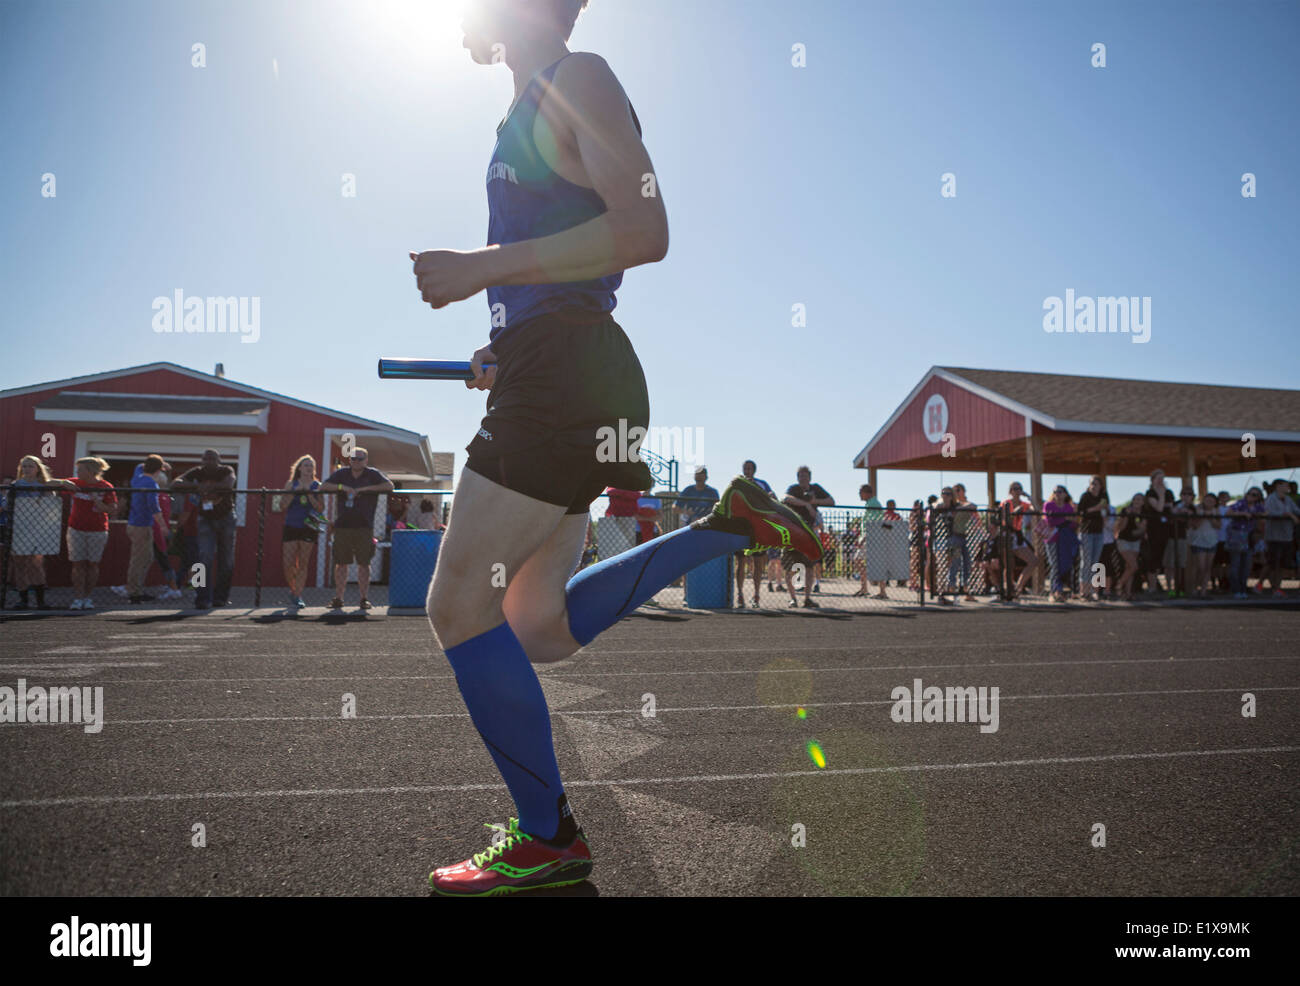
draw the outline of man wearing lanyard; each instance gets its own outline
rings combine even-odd
[[[189,470],[172,484],[173,492],[197,492],[198,541],[200,561],[204,568],[202,586],[196,588],[195,608],[204,609],[228,605],[234,564],[235,528],[234,503],[235,472],[232,467],[223,463],[220,455],[215,449],[207,449],[202,456],[202,465]]]

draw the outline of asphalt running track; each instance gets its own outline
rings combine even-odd
[[[1294,606],[926,611],[690,613],[642,609],[577,657],[541,670],[570,795],[597,857],[592,880],[559,893],[622,895],[1293,895],[1300,891],[1296,776],[1300,760],[1300,618]],[[127,612],[0,617],[0,686],[102,685],[107,722],[97,735],[75,725],[0,725],[0,892],[8,895],[427,895],[426,872],[487,846],[485,821],[505,819],[511,806],[423,619],[401,616],[280,618],[273,612]],[[999,729],[987,734],[973,723],[894,723],[889,693],[919,677],[925,685],[999,687]],[[343,693],[356,696],[356,719],[341,717]],[[812,739],[826,754],[824,770],[806,752]],[[1242,717],[1245,692],[1255,695],[1257,715]],[[192,846],[195,823],[205,826],[206,847]],[[1097,823],[1106,826],[1106,847],[1092,846]]]

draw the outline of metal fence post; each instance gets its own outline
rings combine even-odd
[[[916,569],[911,572],[915,582],[917,594],[917,603],[924,608],[925,602],[924,582],[925,570],[925,544],[923,515],[917,513],[917,506],[921,501],[916,501],[908,517],[909,551],[909,571],[912,567],[912,559],[916,559]],[[916,544],[912,543],[914,537]]]
[[[263,578],[264,546],[264,536],[267,500],[267,491],[264,486],[260,491],[257,539],[257,557],[255,579],[254,608],[260,608],[262,582]]]
[[[926,524],[925,552],[927,579],[928,584],[927,590],[931,599],[935,598],[936,579],[934,541],[934,524],[933,509],[927,511]]]
[[[1000,588],[1001,597],[1004,602],[1009,602],[1012,597],[1012,588],[1014,584],[1014,564],[1015,554],[1012,548],[1011,510],[1009,503],[1002,503],[1001,508],[1001,524],[999,530],[1000,543],[999,549],[1003,579]]]
[[[1178,596],[1187,596],[1187,564],[1190,560],[1191,551],[1188,536],[1190,532],[1190,525],[1185,518],[1181,520],[1175,518],[1175,539],[1173,544],[1175,576],[1175,591]],[[1179,536],[1181,530],[1182,538],[1182,561],[1179,557]]]
[[[0,609],[7,608],[7,599],[10,559],[12,543],[12,534],[14,527],[14,505],[15,491],[11,485],[3,494],[5,511],[8,522],[0,532],[0,544],[4,549],[3,559],[0,563]]]

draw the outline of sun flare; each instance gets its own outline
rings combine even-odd
[[[378,33],[394,43],[434,47],[458,45],[462,36],[461,23],[467,0],[369,0],[360,6],[364,20]]]

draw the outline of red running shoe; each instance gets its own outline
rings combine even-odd
[[[764,491],[761,487],[742,476],[736,476],[725,490],[711,513],[697,522],[698,526],[750,535],[752,547],[794,549],[814,563],[822,558],[823,545],[799,514]]]
[[[571,844],[563,848],[554,847],[518,829],[518,819],[511,817],[507,826],[491,823],[484,824],[498,833],[488,849],[452,866],[436,868],[429,876],[430,887],[440,895],[472,897],[499,896],[525,890],[568,886],[585,880],[592,871],[592,857],[583,832],[580,828]]]

